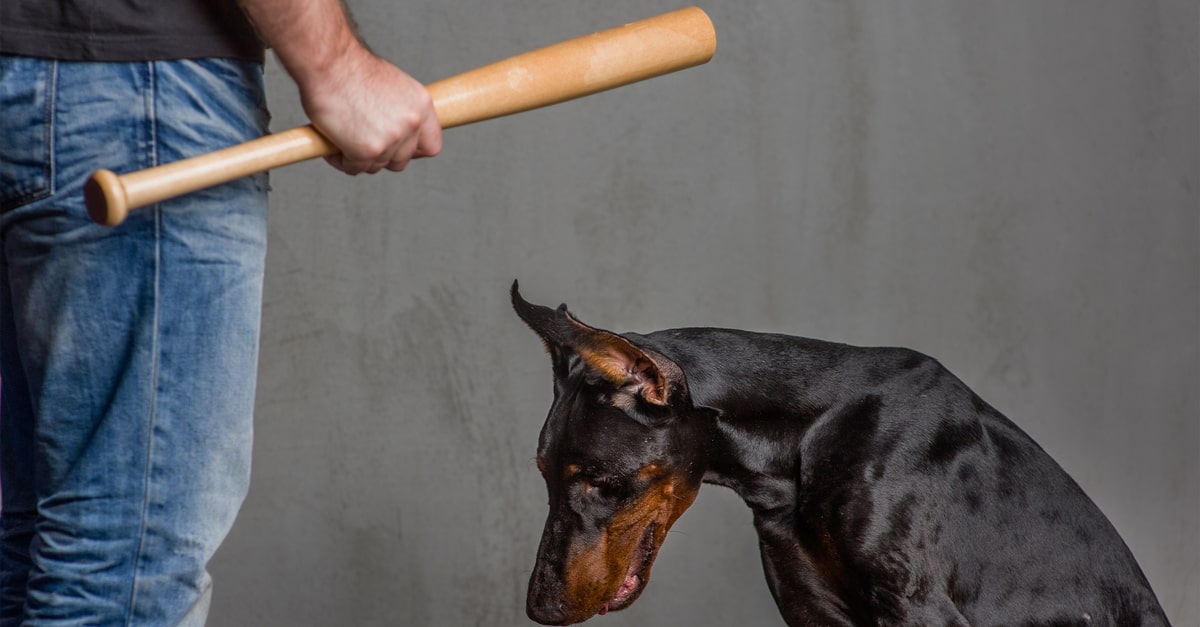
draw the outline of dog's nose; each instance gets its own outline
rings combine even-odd
[[[566,617],[566,610],[563,602],[544,601],[546,602],[531,600],[527,605],[527,614],[530,619],[538,623],[545,625],[564,625]]]

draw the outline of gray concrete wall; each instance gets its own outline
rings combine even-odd
[[[1034,436],[1078,480],[1123,534],[1177,625],[1200,625],[1200,249],[1197,8],[1195,1],[839,2],[820,0],[710,1],[704,5],[717,25],[720,47],[711,65],[554,108],[449,131],[443,157],[414,164],[406,174],[348,178],[317,161],[275,171],[253,487],[239,522],[215,562],[214,625],[524,625],[524,591],[545,512],[545,489],[534,467],[535,440],[551,395],[544,349],[508,308],[507,287],[517,277],[531,301],[568,302],[583,320],[619,331],[708,324],[775,331],[852,343],[911,346],[935,356]],[[519,2],[511,0],[358,0],[350,2],[372,47],[423,80],[434,80],[540,45],[677,8],[662,0]],[[761,574],[749,513],[731,492],[709,485],[669,537],[646,594],[631,610],[596,620],[601,625],[780,625]],[[304,123],[291,82],[272,64],[269,75],[276,130]]]

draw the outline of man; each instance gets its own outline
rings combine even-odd
[[[260,39],[271,46],[299,88],[302,104],[313,123],[342,150],[327,161],[348,174],[404,169],[411,159],[436,155],[441,149],[440,129],[426,89],[399,69],[370,53],[356,38],[339,0],[167,0],[150,3],[8,0],[0,4],[0,415],[0,473],[4,501],[0,514],[0,625],[201,625],[206,617],[211,585],[205,566],[229,530],[248,488],[254,388],[266,236],[266,174],[246,178],[136,211],[118,228],[90,224],[83,206],[82,186],[93,169],[131,171],[240,143],[266,132]]]

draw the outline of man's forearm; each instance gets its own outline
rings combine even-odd
[[[429,95],[424,86],[397,67],[371,53],[359,40],[341,0],[238,0],[260,35],[272,48],[299,88],[301,104],[315,127],[339,148],[339,153],[325,157],[334,167],[351,174],[362,172],[374,173],[382,169],[403,170],[412,158],[435,156],[441,149],[440,127]]]
[[[324,78],[338,65],[365,51],[353,29],[351,21],[341,0],[237,0],[263,39],[274,51],[287,71],[301,86]]]

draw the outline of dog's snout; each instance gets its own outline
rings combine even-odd
[[[553,562],[544,556],[548,544],[544,536],[530,580],[527,597],[527,615],[531,620],[544,625],[564,625],[570,623],[567,619],[567,608],[561,591],[561,579],[556,576]]]
[[[566,624],[566,618],[567,614],[565,606],[561,601],[553,601],[549,599],[537,600],[531,599],[527,605],[527,615],[531,620],[544,625],[562,625]]]

